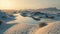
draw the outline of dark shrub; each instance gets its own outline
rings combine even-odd
[[[39,27],[43,27],[47,25],[46,23],[39,23]]]
[[[52,16],[50,16],[47,18],[54,19],[54,17]]]
[[[1,18],[8,18],[6,16],[2,16]]]
[[[13,15],[8,15],[11,17],[16,17]]]
[[[0,25],[4,22],[0,21]]]
[[[54,19],[54,16],[50,16],[46,15],[46,18]]]

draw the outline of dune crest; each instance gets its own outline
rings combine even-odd
[[[44,27],[37,30],[35,34],[60,34],[60,22],[56,22],[49,24],[49,25]]]

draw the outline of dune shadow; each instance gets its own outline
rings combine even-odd
[[[12,24],[7,24],[1,25],[0,30],[0,34],[2,34],[11,27],[17,24],[18,23],[14,23]]]

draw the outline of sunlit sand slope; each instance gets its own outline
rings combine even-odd
[[[60,34],[60,22],[56,22],[52,23],[42,28],[38,29],[35,33],[36,34]]]
[[[34,34],[35,32],[39,27],[36,25],[32,25],[20,24],[15,24],[17,25],[13,26],[4,32],[3,34]]]

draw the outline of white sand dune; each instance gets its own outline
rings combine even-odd
[[[60,34],[60,22],[56,22],[52,23],[42,28],[38,29],[35,33],[36,34]]]
[[[16,24],[16,25],[10,28],[3,33],[4,34],[31,34],[35,33],[35,32],[38,28],[39,27],[35,25],[31,25],[21,24]]]
[[[38,25],[34,24],[32,24],[34,21],[32,18],[30,23],[29,17],[28,19],[27,17],[24,18],[18,14],[17,13],[18,17],[17,15],[16,20],[8,22],[7,24],[18,23],[16,24],[5,31],[3,34],[34,34],[37,29],[39,28]],[[28,22],[25,22],[26,21]],[[26,25],[26,23],[27,23],[27,24]],[[31,24],[31,25],[30,26],[30,24]]]
[[[53,22],[45,26],[46,27],[39,28],[38,25],[29,25],[21,23],[19,23],[13,26],[4,32],[3,34],[60,34],[60,22],[56,21],[58,22]]]
[[[39,28],[39,26],[38,26],[38,21],[37,22],[31,18],[28,17],[23,17],[18,14],[17,14],[16,20],[8,22],[7,24],[18,23],[13,26],[11,26],[9,25],[9,26],[4,26],[3,30],[4,29],[3,31],[1,31],[2,33],[0,33],[0,34],[60,34],[60,22],[57,21],[57,22],[55,21],[54,23],[52,20],[49,19],[49,21],[48,22],[50,23],[44,27],[41,28]],[[43,22],[43,21],[45,22],[44,20],[42,21]],[[7,29],[5,30],[6,27]],[[9,27],[8,29],[7,27]],[[41,22],[39,21],[39,22]],[[47,20],[46,20],[47,21]],[[36,22],[36,23],[35,22]],[[51,22],[51,23],[50,22]],[[9,26],[10,26],[10,27]],[[4,31],[5,30],[5,31]]]

